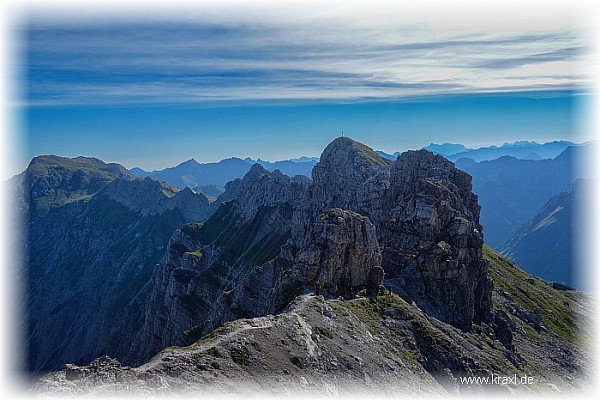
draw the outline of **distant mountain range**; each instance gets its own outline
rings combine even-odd
[[[131,169],[130,172],[135,175],[141,177],[149,177],[154,180],[163,181],[180,188],[188,187],[193,188],[212,185],[219,187],[224,187],[226,183],[235,179],[243,177],[250,169],[254,164],[258,163],[269,171],[279,170],[288,176],[303,175],[310,177],[313,166],[318,162],[318,157],[303,157],[302,158],[271,162],[258,159],[256,160],[249,158],[242,159],[238,158],[228,158],[215,163],[200,163],[193,159],[184,162],[174,167],[171,167],[156,171],[149,172],[137,167]]]
[[[570,146],[574,146],[577,144],[567,141],[555,141],[542,144],[528,141],[521,141],[513,143],[506,143],[500,147],[495,146],[483,147],[476,149],[467,149],[461,152],[445,155],[450,161],[456,161],[462,158],[469,158],[477,162],[496,159],[501,157],[508,156],[525,160],[535,160],[552,159],[556,157]]]
[[[585,180],[576,180],[571,191],[561,193],[551,198],[534,217],[527,221],[502,247],[501,252],[530,273],[550,281],[563,283],[572,287],[581,287],[584,283],[578,273],[576,262],[577,258],[575,244],[575,240],[579,231],[585,231],[584,226],[576,221],[579,216],[575,211],[582,209],[584,199],[588,197],[592,188],[592,182]]]
[[[319,161],[319,157],[302,156],[297,158],[272,162],[248,157],[243,159],[234,157],[211,163],[200,163],[193,159],[184,162],[176,166],[150,172],[135,166],[129,171],[137,177],[149,177],[154,180],[163,181],[180,188],[189,187],[193,189],[202,186],[213,186],[223,188],[227,182],[244,176],[253,164],[258,163],[270,172],[278,169],[287,176],[303,175],[311,177],[312,168]],[[432,143],[423,148],[437,154],[442,155],[448,159],[455,162],[461,158],[468,158],[477,162],[492,160],[505,156],[513,157],[517,159],[534,160],[551,159],[556,157],[568,147],[577,144],[567,141],[555,141],[542,144],[531,141],[521,141],[512,143],[506,143],[501,146],[491,146],[472,149],[461,144],[449,143],[438,144]],[[374,152],[382,157],[394,162],[401,153],[398,151],[391,154],[378,150]],[[210,199],[212,194],[205,193]]]
[[[569,146],[578,145],[568,141],[554,141],[541,144],[533,141],[518,141],[511,143],[506,143],[500,146],[491,146],[476,148],[468,148],[462,144],[448,143],[438,144],[432,143],[425,147],[424,149],[443,156],[452,161],[456,161],[462,158],[469,158],[477,162],[497,159],[504,156],[510,156],[519,159],[534,160],[551,159],[556,157]],[[395,152],[391,154],[381,151],[376,151],[377,154],[384,158],[395,161],[400,152]]]
[[[572,183],[579,178],[585,178],[588,171],[575,167],[581,160],[588,159],[593,144],[569,147],[554,159],[536,160],[522,160],[509,156],[504,156],[494,160],[477,162],[467,158],[462,158],[456,161],[456,166],[472,175],[473,185],[473,191],[478,195],[481,206],[481,222],[485,228],[484,235],[486,243],[495,248],[501,248],[504,242],[510,238],[522,225],[540,211],[544,204],[552,197],[562,192],[570,191]]]
[[[442,155],[446,157],[450,156],[470,150],[475,150],[466,147],[461,144],[448,143],[438,144],[433,143],[423,148],[428,150],[434,153],[434,154],[438,154]]]

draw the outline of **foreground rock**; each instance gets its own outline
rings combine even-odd
[[[345,301],[305,295],[295,299],[283,313],[228,323],[190,346],[168,348],[139,368],[122,367],[117,360],[104,357],[85,367],[69,365],[66,369],[42,378],[35,387],[34,394],[53,395],[137,395],[143,394],[272,395],[398,396],[403,395],[487,393],[568,394],[586,393],[592,375],[590,358],[583,349],[591,338],[587,332],[588,301],[579,293],[560,292],[541,282],[533,286],[527,281],[531,278],[493,251],[486,249],[486,258],[492,262],[490,269],[495,281],[502,280],[502,289],[496,289],[493,296],[494,308],[502,309],[489,324],[484,322],[471,332],[466,332],[429,316],[414,304],[410,304],[396,295]],[[497,376],[513,378],[532,377],[531,384],[466,382],[460,379]],[[534,323],[520,317],[517,310],[531,311],[537,301],[544,306],[539,316],[545,329],[536,329]],[[528,297],[518,297],[524,290]]]

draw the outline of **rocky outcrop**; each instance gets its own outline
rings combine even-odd
[[[313,224],[309,234],[299,252],[294,266],[302,280],[303,284],[333,295],[349,295],[354,288],[365,286],[378,288],[383,282],[383,270],[381,266],[381,255],[374,226],[368,218],[353,212],[340,209],[331,209],[320,216]]]
[[[383,205],[384,192],[389,185],[390,167],[392,163],[388,160],[383,158],[368,147],[347,137],[341,137],[336,139],[325,148],[319,162],[312,170],[313,185],[311,189],[313,208],[323,211],[335,207],[357,212],[370,218],[373,223],[377,225]]]
[[[308,201],[308,190],[311,180],[304,176],[298,175],[292,178],[283,174],[278,170],[271,172],[268,171],[259,164],[254,164],[242,180],[231,185],[226,185],[226,192],[217,200],[221,202],[233,199],[237,199],[236,207],[240,217],[246,219],[252,217],[262,207],[270,207],[285,203],[296,205]]]
[[[476,196],[471,191],[471,181],[469,175],[455,168],[453,164],[440,156],[424,150],[402,153],[391,169],[390,187],[386,194],[385,217],[380,226],[381,244],[385,248],[382,266],[389,276],[395,277],[402,291],[433,315],[454,325],[469,328],[472,322],[485,320],[489,314],[492,284],[487,274],[487,264],[482,258],[483,234],[479,222],[479,207]]]
[[[255,164],[244,178],[229,183],[219,200],[227,200],[204,225],[182,229],[171,241],[169,253],[159,267],[143,331],[138,342],[144,346],[147,356],[170,344],[187,344],[182,332],[190,329],[200,335],[232,319],[274,313],[301,291],[319,291],[328,296],[347,295],[367,287],[372,292],[383,283],[384,273],[389,284],[432,316],[466,330],[490,317],[491,283],[487,274],[487,265],[482,259],[482,229],[478,222],[479,208],[467,174],[456,169],[452,163],[427,151],[403,153],[393,165],[364,145],[347,138],[338,138],[327,146],[313,172],[313,182],[304,177],[290,178],[276,171],[271,173]],[[190,266],[186,254],[201,253],[202,259]],[[191,298],[192,307],[183,306]]]

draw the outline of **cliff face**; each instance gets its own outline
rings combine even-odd
[[[122,358],[130,351],[133,331],[140,329],[153,270],[162,257],[173,231],[187,222],[205,219],[209,215],[208,202],[204,196],[149,180],[140,180],[133,177],[122,167],[115,164],[105,164],[99,160],[83,158],[69,159],[52,156],[37,157],[18,179],[18,202],[25,228],[25,262],[28,281],[27,299],[28,367],[35,372],[60,368],[67,362],[88,362],[106,352]]]
[[[380,225],[380,236],[384,249],[383,266],[389,277],[397,277],[396,282],[402,291],[430,313],[445,321],[467,329],[472,322],[485,320],[490,310],[491,282],[487,274],[487,264],[482,258],[483,233],[479,220],[480,207],[477,203],[477,196],[471,192],[471,180],[469,175],[456,169],[453,164],[440,156],[423,150],[402,153],[391,169],[390,188],[386,193],[385,216]]]
[[[227,200],[204,225],[189,225],[181,229],[171,240],[168,254],[159,267],[144,327],[137,341],[145,347],[140,351],[147,357],[170,344],[185,344],[229,320],[277,312],[294,296],[304,291],[322,290],[328,296],[345,296],[364,288],[375,292],[385,277],[394,288],[431,315],[463,329],[490,318],[491,283],[487,274],[487,265],[482,258],[482,237],[477,199],[471,192],[470,178],[445,159],[426,151],[403,153],[393,165],[364,145],[347,138],[338,138],[327,147],[313,170],[313,182],[301,177],[289,178],[276,171],[270,173],[256,164],[244,178],[228,184],[219,201]],[[190,265],[190,254],[202,255]]]
[[[263,207],[252,219],[244,221],[235,207],[234,201],[220,207],[213,217],[203,224],[189,224],[176,231],[169,244],[168,251],[155,273],[154,286],[145,315],[145,324],[127,361],[134,364],[155,354],[157,350],[174,344],[181,345],[188,344],[227,321],[246,316],[257,316],[280,311],[301,289],[298,285],[294,286],[291,276],[290,263],[278,256],[281,247],[290,236],[291,207],[286,203],[273,207]]]
[[[384,274],[381,266],[381,255],[377,239],[375,228],[368,218],[353,212],[340,209],[331,209],[320,216],[314,223],[298,253],[294,267],[305,285],[315,287],[318,291],[335,296],[340,295],[351,296],[351,290],[365,285],[377,287],[382,284]]]

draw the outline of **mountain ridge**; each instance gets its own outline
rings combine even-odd
[[[243,317],[253,317],[276,312],[295,296],[309,290],[317,290],[329,296],[347,296],[353,291],[365,290],[375,293],[387,273],[391,284],[429,313],[440,319],[465,329],[489,317],[491,284],[482,257],[481,227],[477,221],[479,213],[476,197],[470,191],[470,178],[448,161],[427,151],[406,152],[394,163],[382,158],[365,145],[345,137],[336,139],[327,146],[312,172],[312,180],[302,176],[290,177],[255,164],[243,178],[229,183],[220,200],[227,199],[204,224],[189,224],[177,231],[171,240],[168,253],[156,271],[157,278],[141,335],[136,341],[143,346],[132,351],[144,359],[168,345],[185,345],[190,339],[206,334],[224,322]]]
[[[389,383],[410,390],[417,387],[400,383],[415,379],[435,391],[455,393],[465,390],[459,383],[463,376],[516,373],[534,375],[552,390],[580,390],[590,375],[584,347],[586,299],[577,292],[554,290],[550,284],[529,275],[484,245],[479,203],[471,176],[443,157],[424,150],[404,152],[391,162],[365,145],[345,137],[330,142],[312,171],[312,177],[287,175],[255,163],[243,177],[228,182],[216,201],[210,204],[205,196],[151,180],[109,175],[95,160],[65,161],[83,164],[83,187],[75,171],[50,168],[37,185],[20,177],[23,205],[60,187],[64,195],[29,225],[30,282],[28,297],[31,366],[34,370],[57,369],[65,362],[77,364],[38,380],[38,389],[56,393],[92,390],[99,380],[109,384],[106,389],[130,386],[151,393],[168,393],[184,381],[189,389],[206,381],[227,386],[227,377],[237,377],[261,388],[262,371],[273,370],[287,389],[294,390],[301,375],[311,388],[321,388],[325,377],[340,379],[333,389],[343,391],[346,377],[359,377],[367,391]],[[508,158],[499,161],[508,165],[524,161]],[[132,367],[123,367],[119,361],[99,355],[107,353]],[[567,379],[574,370],[581,374],[575,379]],[[59,333],[48,322],[65,328]],[[569,152],[558,161],[569,161]]]
[[[507,155],[494,160],[476,162],[470,159],[461,158],[455,162],[456,166],[470,174],[472,178],[474,191],[478,194],[482,209],[482,224],[487,227],[486,236],[486,243],[499,249],[505,241],[530,218],[552,197],[562,192],[569,191],[574,180],[587,177],[589,172],[577,167],[579,162],[590,159],[594,144],[582,146],[570,146],[553,159],[539,160],[522,160]]]
[[[34,158],[27,170],[12,181],[18,212],[25,223],[23,240],[28,277],[26,303],[28,312],[25,330],[28,336],[28,349],[27,368],[34,372],[60,368],[66,361],[88,362],[106,351],[121,356],[127,347],[128,331],[138,323],[154,265],[159,261],[173,231],[184,223],[204,219],[209,215],[208,201],[204,196],[151,180],[134,178],[124,167],[114,164],[106,164],[96,159],[52,157]]]
[[[548,200],[532,218],[524,223],[504,244],[501,249],[501,253],[511,258],[525,270],[546,280],[561,283],[571,287],[585,287],[587,283],[582,279],[581,266],[577,262],[576,246],[577,240],[583,233],[577,232],[583,230],[582,216],[576,211],[584,209],[584,200],[590,198],[590,192],[593,187],[593,182],[579,179],[573,183],[572,188],[569,192],[562,192]]]

